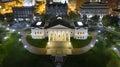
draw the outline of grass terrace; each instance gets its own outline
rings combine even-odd
[[[0,67],[54,67],[54,64],[53,64],[50,56],[46,55],[36,55],[29,52],[25,49],[23,45],[18,39],[19,39],[19,35],[17,33],[13,33],[8,40],[7,39],[1,47],[0,45]]]
[[[42,39],[32,39],[32,38],[29,34],[27,37],[27,41],[30,45],[35,46],[41,48],[45,48],[47,44],[48,40],[48,38]]]
[[[79,40],[72,38],[71,37],[71,41],[73,48],[78,48],[83,47],[87,45],[91,42],[92,36],[88,36],[88,39],[84,40]]]
[[[103,40],[99,40],[98,44],[97,42],[96,44],[91,50],[86,53],[78,55],[74,55],[68,56],[66,61],[63,66],[64,67],[120,67],[120,59],[117,55],[113,50],[113,49],[109,47],[108,49],[107,43],[104,42],[107,42]]]

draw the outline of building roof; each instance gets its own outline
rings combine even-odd
[[[109,10],[109,8],[106,3],[96,2],[89,2],[85,3],[81,6],[80,13],[85,14],[107,14]]]
[[[31,27],[36,27],[41,28],[39,27],[44,27],[45,23],[46,22],[43,22],[39,21],[41,22],[37,21],[35,22],[32,24],[31,23]]]
[[[109,8],[106,3],[96,2],[86,2],[88,3],[84,3],[81,7],[81,9],[108,9]]]
[[[120,12],[120,9],[114,9],[114,11],[119,12]]]
[[[54,6],[52,7],[57,6],[59,7],[60,6],[67,6],[66,2],[65,4],[58,3],[54,3],[52,4],[47,4],[48,7]]]
[[[44,28],[49,28],[54,26],[59,25],[65,26],[69,28],[74,29],[74,27],[72,26],[67,22],[61,19],[57,19],[48,23],[50,24]]]
[[[84,27],[88,27],[88,24],[85,24],[81,22],[74,22],[75,27],[80,27],[78,28]],[[79,25],[79,23],[80,23],[80,24]],[[81,25],[81,23],[82,23],[82,24]]]

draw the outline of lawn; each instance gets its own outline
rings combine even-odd
[[[31,45],[42,48],[45,48],[47,44],[48,40],[48,38],[42,39],[32,39],[32,38],[29,34],[27,37],[27,42]]]
[[[7,41],[1,46],[0,47],[0,61],[2,60],[2,62],[0,62],[0,66],[1,67],[55,67],[53,63],[52,62],[51,57],[47,55],[36,55],[29,52],[24,48],[22,43],[18,41],[19,35],[17,33],[13,33]],[[106,44],[108,43],[103,43],[107,41],[101,40],[97,43],[96,43],[95,47],[86,53],[79,55],[67,56],[67,58],[63,66],[64,67],[120,67],[120,58],[114,53],[112,49],[107,47]]]
[[[5,52],[2,63],[1,62],[0,67],[54,67],[53,63],[52,62],[51,57],[46,55],[36,55],[29,52],[24,48],[22,43],[18,41],[19,35],[18,36],[15,32],[15,34],[12,34],[10,38],[4,43],[3,48]],[[0,56],[4,55],[2,54],[0,50]],[[2,59],[1,56],[0,59]]]
[[[0,28],[0,44],[4,43],[2,42],[5,35],[6,35],[6,31],[2,28]]]
[[[116,27],[115,30],[115,31],[120,32],[120,27]]]
[[[64,64],[63,67],[120,67],[120,59],[114,52],[111,48],[108,48],[105,44],[107,43],[103,43],[106,41],[102,40],[104,41],[98,41],[100,42],[96,43],[95,47],[86,53],[79,55],[68,56],[67,59]]]
[[[71,37],[71,41],[73,48],[78,48],[83,47],[89,44],[92,38],[92,36],[89,36],[88,39],[84,40],[79,40],[72,38]]]

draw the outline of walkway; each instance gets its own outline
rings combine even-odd
[[[24,46],[29,52],[36,54],[47,54],[47,51],[46,50],[48,49],[44,48],[40,48],[30,45],[26,40],[26,35],[29,34],[23,31],[21,31],[22,36],[21,39]],[[81,48],[74,48],[72,52],[72,54],[81,54],[86,52],[90,50],[91,48],[92,50],[92,46],[93,48],[96,42],[97,34],[97,32],[93,32],[91,33],[93,37],[90,43],[88,43],[90,44],[86,46]],[[65,49],[64,51],[66,51]],[[70,53],[70,52],[69,51],[69,53]],[[48,52],[48,54],[49,54],[49,53]]]
[[[30,52],[36,54],[41,54],[45,55],[46,53],[46,49],[45,48],[41,48],[35,47],[29,44],[26,40],[26,34],[28,34],[23,31],[21,31],[21,36],[22,34],[21,40],[25,48]]]
[[[96,28],[104,30],[112,33],[118,36],[119,38],[120,36],[120,32],[118,32],[106,27],[94,27],[92,28]],[[117,47],[112,47],[115,53],[120,57],[120,49],[119,51]]]
[[[54,56],[61,56],[72,55],[72,46],[70,42],[68,41],[51,41],[53,42],[49,42],[49,44],[47,46],[47,54]]]

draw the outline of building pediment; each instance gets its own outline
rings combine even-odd
[[[67,27],[62,25],[57,25],[49,28],[50,29],[71,29]]]

